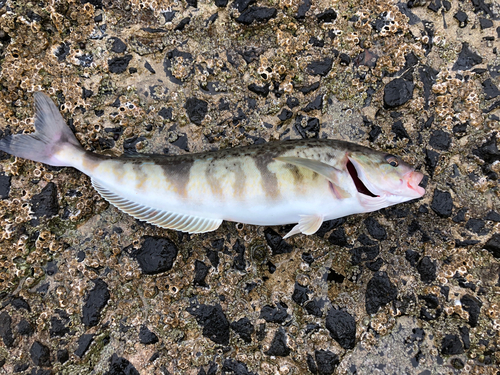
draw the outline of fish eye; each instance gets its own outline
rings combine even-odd
[[[397,157],[393,155],[389,154],[385,156],[385,161],[393,167],[397,167],[399,164]]]

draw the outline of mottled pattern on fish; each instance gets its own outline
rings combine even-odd
[[[99,179],[99,176],[108,175],[107,180],[116,184],[122,184],[126,181],[135,181],[136,190],[146,192],[151,189],[163,190],[169,193],[175,193],[179,199],[213,199],[223,202],[230,200],[245,201],[256,199],[273,200],[287,195],[290,191],[307,194],[310,189],[327,182],[315,172],[306,168],[288,164],[275,160],[276,156],[292,156],[317,160],[341,169],[345,163],[344,156],[350,146],[356,146],[360,151],[363,147],[340,141],[314,139],[272,143],[201,153],[172,156],[152,155],[148,156],[112,158],[96,154],[86,153],[84,158],[89,158],[79,168],[85,173]]]
[[[33,135],[17,135],[0,141],[0,149],[15,155],[55,165],[73,166],[91,177],[93,185],[105,199],[135,217],[163,227],[197,233],[216,229],[223,220],[263,225],[298,223],[289,235],[301,232],[307,234],[315,233],[323,221],[355,213],[372,211],[393,204],[420,197],[424,190],[417,186],[423,176],[396,157],[345,141],[312,139],[270,143],[203,153],[173,156],[145,155],[115,158],[84,151],[78,143],[51,101],[39,92],[35,96],[37,106],[36,131]]]

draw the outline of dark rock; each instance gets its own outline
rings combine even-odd
[[[102,280],[97,278],[91,281],[94,283],[94,288],[88,293],[84,304],[82,310],[82,320],[83,324],[87,327],[92,327],[97,325],[99,321],[102,309],[106,306],[107,303],[110,298],[110,294],[108,290],[108,285]]]
[[[142,325],[139,332],[139,340],[142,344],[147,345],[157,343],[159,340],[156,334],[148,329],[146,325]]]
[[[465,215],[468,210],[467,208],[461,208],[457,213],[452,219],[455,223],[465,222]]]
[[[195,263],[195,268],[194,285],[197,286],[207,287],[207,285],[205,281],[205,279],[209,271],[209,266],[205,265],[206,264],[198,260],[196,260]]]
[[[257,374],[249,371],[246,364],[243,363],[239,361],[231,359],[225,359],[221,370],[224,375],[228,374],[241,375],[257,375]]]
[[[402,78],[396,78],[387,84],[384,89],[384,106],[387,108],[394,108],[402,105],[412,99],[414,87],[413,83]]]
[[[271,249],[273,256],[286,253],[289,253],[293,251],[293,246],[287,243],[282,237],[269,227],[265,227],[264,233],[267,243]]]
[[[157,274],[168,271],[171,269],[176,258],[178,251],[176,245],[168,238],[148,236],[143,236],[144,241],[140,249],[133,252],[132,256],[136,258],[143,273],[151,275]]]
[[[304,108],[303,109],[304,112],[309,112],[315,110],[319,110],[323,108],[323,96],[324,95],[320,94],[311,102]]]
[[[263,85],[265,86],[258,86],[257,84],[253,83],[248,86],[248,88],[249,90],[262,97],[267,97],[269,93],[270,89],[270,85],[268,84]]]
[[[429,295],[420,295],[419,298],[423,300],[428,308],[433,309],[437,309],[439,305],[439,300],[436,295],[432,294],[427,294]]]
[[[2,338],[4,343],[7,348],[13,347],[14,339],[14,338],[11,325],[12,324],[12,320],[9,314],[5,311],[3,311],[0,315],[0,335]]]
[[[59,206],[57,196],[57,187],[53,182],[49,182],[42,190],[39,194],[34,195],[31,200],[32,210],[37,217],[51,217],[57,215],[59,211]]]
[[[164,120],[172,120],[173,118],[173,109],[170,107],[168,108],[162,107],[158,113]]]
[[[483,18],[480,17],[479,20],[481,30],[487,29],[493,27],[493,21],[489,19]]]
[[[249,344],[252,340],[251,336],[254,331],[254,327],[250,321],[247,317],[243,317],[237,321],[233,322],[230,326],[242,339],[244,341]]]
[[[319,24],[320,23],[330,23],[334,21],[337,17],[337,13],[332,9],[328,9],[323,12],[317,15],[316,18]]]
[[[386,272],[377,272],[368,283],[366,292],[365,297],[365,302],[366,310],[368,314],[376,314],[379,308],[396,299],[398,291],[396,287],[391,283],[389,278]]]
[[[333,339],[337,341],[342,348],[347,349],[353,349],[355,345],[356,335],[356,322],[353,316],[347,312],[343,310],[338,310],[332,307],[328,312],[326,318],[326,327],[329,331]]]
[[[327,268],[327,272],[328,271],[323,277],[327,281],[332,281],[338,284],[341,284],[345,280],[345,276],[341,274],[330,268]]]
[[[467,351],[470,347],[470,334],[469,336],[470,331],[468,327],[467,326],[463,326],[459,328],[460,335],[463,343],[464,345],[464,349],[467,349]]]
[[[460,138],[467,133],[467,123],[462,123],[464,124],[459,124],[454,126],[452,130],[454,134],[457,138]]]
[[[491,79],[490,77],[482,83],[483,87],[483,90],[485,94],[485,99],[488,100],[492,99],[500,95],[500,91],[496,86]]]
[[[490,139],[488,140],[479,147],[473,150],[472,153],[482,159],[485,163],[490,164],[494,163],[496,161],[500,161],[500,152],[497,146],[496,141],[496,132],[493,132]]]
[[[78,346],[74,353],[74,354],[80,358],[82,358],[85,354],[90,346],[93,340],[94,336],[94,334],[84,334],[78,338]]]
[[[341,53],[339,56],[340,61],[340,65],[345,66],[349,65],[351,63],[351,59],[350,56],[344,53]]]
[[[431,177],[433,177],[433,174],[438,163],[440,154],[437,152],[430,149],[425,149],[425,159],[426,169],[430,176]]]
[[[323,48],[325,44],[325,42],[313,36],[313,37],[310,38],[308,43],[315,47]],[[319,82],[316,83],[312,85],[316,86],[317,84],[317,86],[314,90],[319,87]],[[305,93],[312,91],[313,90],[310,90]],[[300,91],[304,93],[301,89]]]
[[[299,100],[297,98],[293,97],[288,97],[286,103],[289,108],[293,109],[293,108],[298,106],[299,104]]]
[[[308,314],[318,317],[322,317],[323,315],[323,308],[325,305],[325,300],[323,299],[315,299],[313,300],[308,302],[304,305],[304,309],[306,310]]]
[[[370,216],[366,219],[365,219],[364,223],[367,229],[369,234],[374,238],[378,240],[385,240],[387,237],[387,233],[384,227],[377,222],[374,218]]]
[[[309,253],[302,253],[301,258],[302,260],[310,265],[314,262],[314,257]]]
[[[149,62],[146,61],[144,64],[144,66],[150,73],[155,74],[156,74],[156,72],[152,66],[151,66]]]
[[[276,308],[271,307],[273,306],[265,305],[262,309],[259,318],[263,319],[267,322],[273,323],[277,323],[281,324],[284,323],[289,316],[287,312],[287,305],[283,303],[279,302],[276,304]]]
[[[274,8],[252,6],[241,13],[239,17],[235,19],[238,22],[246,25],[250,25],[253,21],[260,22],[268,22],[271,18],[275,18],[277,14],[277,10]]]
[[[281,326],[276,332],[274,337],[272,340],[268,351],[264,353],[270,356],[277,356],[284,357],[289,355],[291,350],[287,346],[287,336],[285,331]]]
[[[458,22],[458,27],[462,28],[463,29],[466,25],[467,27],[467,22],[469,19],[469,18],[466,13],[460,10],[452,17],[455,18]]]
[[[54,53],[58,60],[60,62],[64,61],[66,57],[70,52],[70,45],[66,43],[62,43],[56,50]]]
[[[10,190],[11,180],[11,176],[6,175],[2,172],[1,174],[0,172],[0,199],[3,199],[8,198]]]
[[[112,44],[110,49],[112,52],[119,53],[123,53],[127,49],[127,45],[120,39],[116,37],[112,37],[108,39],[112,42]]]
[[[370,270],[374,272],[375,272],[379,271],[383,264],[383,260],[380,258],[379,258],[375,260],[376,261],[366,263],[366,267]]]
[[[232,7],[238,10],[240,13],[247,9],[251,4],[255,3],[255,0],[236,0],[232,3]]]
[[[25,319],[23,319],[18,323],[17,328],[17,330],[20,335],[26,336],[30,336],[34,333],[34,329],[32,325]],[[2,325],[0,322],[0,326]],[[1,316],[0,319],[1,321]]]
[[[110,358],[110,365],[109,370],[103,375],[141,375],[130,362],[126,359],[122,357],[118,357],[115,352]]]
[[[331,244],[336,245],[342,247],[346,247],[348,244],[347,237],[345,233],[345,231],[343,227],[341,227],[334,230],[329,237],[328,240]]]
[[[485,249],[491,252],[495,258],[500,259],[500,234],[496,233],[487,241],[483,247]]]
[[[199,325],[203,327],[202,334],[217,344],[224,345],[228,345],[230,332],[229,331],[230,325],[219,303],[215,305],[195,304],[187,308],[188,312],[195,317]]]
[[[57,351],[56,356],[56,360],[60,363],[62,364],[69,360],[69,353],[67,349],[61,349]]]
[[[122,57],[116,57],[108,60],[108,66],[109,72],[117,74],[120,74],[126,71],[130,61],[132,60],[132,55],[129,54]]]
[[[346,218],[337,218],[339,219],[327,220],[329,221],[324,221],[318,230],[315,234],[319,237],[324,238],[327,232],[338,227],[342,225],[346,222]]]
[[[297,281],[295,285],[294,291],[292,296],[292,300],[299,305],[303,306],[309,299],[308,293],[309,294],[313,293],[305,286],[300,285]]]
[[[471,327],[476,327],[478,323],[480,311],[482,304],[480,301],[473,297],[467,294],[462,297],[460,301],[462,304],[462,308],[469,313],[469,323]]]
[[[50,333],[50,337],[62,337],[70,332],[68,326],[67,328],[66,324],[69,323],[69,319],[64,319],[67,321],[65,322],[64,322],[60,319],[54,316],[52,316],[50,321],[51,325],[49,332]]]
[[[416,266],[418,261],[420,258],[420,254],[415,251],[411,250],[406,250],[405,255],[406,260],[409,262],[412,267],[414,267]]]
[[[334,373],[335,369],[340,362],[339,357],[335,354],[328,350],[315,350],[315,358],[317,366],[318,373],[321,375],[329,375]]]
[[[364,261],[368,261],[373,260],[379,255],[379,249],[378,245],[376,246],[364,246],[352,249],[350,252],[351,252],[351,262],[353,265],[357,265]]]
[[[314,61],[309,64],[308,63],[307,70],[308,72],[313,75],[326,76],[332,68],[333,60],[332,58],[325,58],[324,60]]]
[[[313,374],[318,374],[318,371],[315,360],[310,354],[307,354],[306,361],[308,368],[309,371]]]
[[[485,223],[483,220],[479,219],[472,218],[467,221],[465,228],[477,234],[482,235],[487,234],[489,230],[485,230]]]
[[[449,149],[451,142],[451,138],[450,134],[441,130],[437,130],[432,133],[432,134],[429,140],[429,144],[434,148],[436,149],[445,151]]]
[[[237,239],[233,247],[233,252],[234,250],[237,254],[234,258],[234,260],[233,267],[238,270],[240,271],[244,271],[246,267],[245,252],[245,248],[244,244],[239,240],[241,239]]]
[[[34,341],[30,349],[30,356],[33,362],[36,366],[43,367],[47,367],[51,365],[50,356],[50,352],[49,348],[38,341]]]
[[[453,207],[453,201],[450,193],[445,191],[441,191],[437,189],[435,189],[431,206],[432,210],[437,214],[442,217],[450,217],[452,213]]]
[[[319,138],[320,124],[318,119],[313,117],[309,118],[306,116],[298,115],[295,122],[294,126],[298,133],[303,139],[310,138]],[[302,123],[305,118],[305,124]]]
[[[462,49],[452,69],[453,71],[462,70],[468,70],[474,66],[478,64],[482,63],[483,59],[477,54],[470,49],[468,43],[464,42],[462,46]]]
[[[419,262],[417,266],[417,271],[419,272],[421,280],[425,283],[429,283],[433,282],[436,278],[436,271],[437,267],[435,263],[427,256],[424,256]]]
[[[303,2],[299,5],[297,13],[295,17],[296,19],[300,20],[304,20],[306,14],[309,10],[311,8],[312,2],[311,0],[303,0]]]
[[[424,66],[418,69],[421,81],[423,85],[424,96],[425,102],[424,109],[429,109],[429,101],[432,91],[432,86],[436,83],[436,79],[438,71],[428,66]],[[433,117],[430,118],[433,120]]]
[[[172,145],[174,145],[183,150],[189,152],[188,141],[187,135],[185,134],[180,134],[177,139],[173,142],[172,141]]]
[[[442,341],[441,348],[441,354],[446,355],[454,355],[461,354],[464,352],[463,345],[458,336],[459,335],[446,334]]]
[[[382,132],[381,127],[373,124],[369,133],[369,140],[370,142],[374,142]]]
[[[197,125],[201,125],[202,122],[208,112],[208,104],[206,101],[193,97],[187,99],[185,106],[186,111],[190,121]]]
[[[13,372],[15,373],[19,373],[25,371],[29,368],[29,364],[27,363],[23,363],[25,364],[18,364],[14,365]]]
[[[180,21],[174,29],[174,31],[183,31],[188,24],[190,23],[191,19],[190,17],[185,17]]]
[[[402,121],[398,121],[394,122],[391,128],[391,130],[395,135],[394,139],[397,140],[408,139],[408,144],[412,144],[412,143],[411,139],[404,126]]]
[[[289,119],[293,116],[293,112],[285,108],[284,108],[280,114],[279,113],[278,117],[280,121],[285,121]],[[1,175],[0,177],[0,193],[1,191]]]
[[[500,222],[500,214],[494,211],[489,211],[485,218],[487,220],[488,220],[496,222]]]

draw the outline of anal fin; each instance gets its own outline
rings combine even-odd
[[[324,220],[324,215],[314,214],[312,215],[300,215],[300,219],[298,224],[293,227],[291,231],[284,236],[283,240],[296,234],[302,233],[308,235],[313,234],[319,229],[322,224]]]
[[[93,179],[91,180],[94,187],[102,197],[122,211],[138,219],[160,227],[175,230],[192,233],[203,233],[216,230],[222,222],[222,219],[214,219],[195,216],[160,210],[137,203],[124,198],[102,186]]]

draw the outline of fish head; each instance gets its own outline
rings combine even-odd
[[[347,161],[346,167],[356,187],[360,201],[365,207],[374,210],[421,197],[425,194],[425,189],[420,186],[424,175],[420,172],[416,171],[412,166],[406,163],[400,158],[391,154],[379,152],[367,149],[362,149],[347,153]]]

